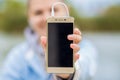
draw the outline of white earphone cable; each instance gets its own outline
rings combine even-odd
[[[59,4],[64,6],[67,12],[67,16],[69,17],[69,10],[66,4],[61,2],[57,2],[52,5],[52,9],[51,16],[55,16],[54,8],[56,5],[60,5]]]

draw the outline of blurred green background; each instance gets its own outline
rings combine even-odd
[[[120,55],[120,13],[120,2],[119,0],[81,0],[81,3],[80,0],[66,0],[66,5],[67,3],[70,7],[70,10],[71,16],[75,17],[75,22],[77,27],[79,27],[83,34],[83,37],[86,38],[92,42],[96,47],[99,53],[98,66],[97,74],[96,75],[94,79],[95,80],[120,80],[120,75],[119,77],[120,71],[120,65],[119,61]],[[28,24],[27,23],[26,3],[26,0],[0,0],[0,68],[3,64],[5,59],[8,52],[16,45],[24,41],[25,39],[23,33],[23,32],[25,28]],[[97,14],[93,14],[94,11],[98,13]],[[84,11],[85,10],[88,12],[83,13]],[[110,5],[108,2],[110,1]],[[83,6],[83,10],[81,9]],[[90,15],[91,13],[92,15],[92,16]],[[105,9],[103,8],[106,7]],[[101,5],[100,3],[101,1]],[[113,4],[114,2],[114,6]],[[94,7],[93,5],[94,3]]]
[[[120,5],[111,5],[113,6],[109,6],[109,8],[108,8],[103,12],[101,12],[103,13],[96,16],[90,17],[83,17],[82,15],[78,14],[78,12],[72,5],[70,11],[71,12],[71,16],[74,16],[76,21],[75,22],[78,27],[83,31],[120,31]],[[11,33],[15,32],[19,32],[23,31],[23,30],[27,25],[26,7],[25,2],[20,1],[16,0],[4,0],[4,2],[1,1],[0,6],[0,31],[11,32]]]

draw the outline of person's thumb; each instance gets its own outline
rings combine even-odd
[[[41,44],[45,52],[47,41],[47,37],[45,36],[41,36],[40,38]]]

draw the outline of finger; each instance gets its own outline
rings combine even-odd
[[[83,38],[79,35],[73,34],[69,35],[68,36],[68,40],[73,40],[74,43],[78,44],[82,39]]]
[[[73,49],[74,53],[77,53],[80,49],[80,47],[76,44],[72,43],[71,45],[70,43],[70,47]]]
[[[41,36],[40,40],[41,42],[42,47],[45,49],[46,47],[47,41],[47,37],[45,36]]]
[[[75,59],[75,63],[80,57],[80,55],[79,54],[75,54],[74,57]]]
[[[78,35],[82,35],[80,30],[78,28],[74,28],[74,32],[73,33]]]

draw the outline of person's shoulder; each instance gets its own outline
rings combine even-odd
[[[2,68],[3,68],[3,74],[5,71],[5,74],[8,74],[13,75],[10,73],[13,73],[14,71],[18,71],[14,73],[16,73],[16,74],[20,72],[20,71],[24,71],[23,70],[26,65],[26,61],[24,56],[26,51],[28,50],[28,46],[29,46],[26,42],[22,42],[20,43],[11,49],[7,55],[5,60],[4,61]]]
[[[25,42],[22,42],[18,44],[9,51],[8,56],[19,56],[19,57],[24,55],[27,51],[29,48],[29,44],[28,43],[24,41]]]
[[[28,43],[24,41],[25,42],[22,42],[18,44],[14,47],[10,50],[12,51],[24,51],[28,49],[29,48],[29,44]]]

